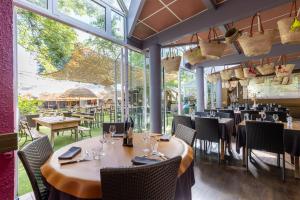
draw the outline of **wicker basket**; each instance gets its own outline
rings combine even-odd
[[[235,77],[239,79],[244,79],[245,78],[244,75],[243,68],[241,67],[234,69]]]
[[[280,85],[282,83],[283,77],[280,77],[274,76],[272,80],[271,81],[272,84],[275,85]]]
[[[288,64],[286,63],[286,59],[287,59],[285,55],[281,56],[280,57],[278,63],[279,63],[275,68],[275,72],[277,77],[286,77],[291,75],[295,66],[295,64]]]
[[[223,43],[218,40],[216,32],[214,28],[210,28],[208,36],[208,41],[200,40],[200,44],[202,55],[210,59],[219,59],[223,54],[226,47],[226,44]],[[214,36],[212,40],[211,37],[212,31]]]
[[[220,70],[220,74],[222,81],[227,81],[231,79],[233,72],[233,70],[231,69],[225,69],[221,71]]]
[[[247,79],[243,80],[239,80],[239,84],[240,83],[242,87],[244,87],[248,86],[250,81],[248,80],[250,79]]]
[[[299,44],[300,42],[300,29],[292,30],[292,26],[293,22],[299,18],[300,8],[299,9],[297,13],[297,10],[296,1],[293,1],[292,6],[291,4],[291,9],[289,17],[284,18],[278,21],[277,23],[280,36],[282,45],[283,44]],[[292,17],[292,12],[294,10],[295,15],[296,16]]]
[[[212,67],[211,69],[211,73],[207,75],[207,81],[214,84],[220,79],[220,74],[215,72],[215,67]]]
[[[249,57],[252,56],[256,56],[260,55],[267,54],[271,51],[273,38],[274,36],[274,30],[264,30],[262,25],[261,23],[261,19],[259,13],[257,13],[257,14],[253,16],[251,24],[250,33],[248,34],[243,34],[240,38],[239,36],[238,41],[240,44],[241,48],[242,48],[245,55]],[[253,32],[253,23],[256,16],[258,19],[258,32],[254,33]]]
[[[261,84],[265,82],[265,77],[256,77],[255,80],[256,85],[257,84]]]
[[[281,84],[284,85],[289,85],[293,83],[293,77],[291,76],[287,76],[289,77],[283,77]]]
[[[254,67],[245,67],[247,68],[243,68],[244,76],[246,78],[252,78],[256,77],[256,71]]]
[[[268,58],[267,63],[263,62],[266,60],[264,58],[263,60],[262,58],[261,63],[260,65],[256,67],[256,70],[262,75],[269,75],[274,73],[275,72],[274,63],[270,63]]]
[[[191,42],[193,42],[193,37],[195,36],[197,39],[197,47],[187,50],[189,51],[184,52],[183,57],[184,55],[185,60],[186,60],[192,65],[194,65],[200,63],[204,60],[206,59],[206,57],[202,55],[201,49],[199,45],[199,39],[197,34],[193,34],[191,38]]]
[[[227,44],[231,44],[235,42],[241,34],[238,29],[234,28],[232,28],[228,30],[225,35],[225,41]]]
[[[165,72],[169,73],[176,72],[178,71],[180,66],[181,60],[181,56],[174,56],[172,57],[167,57],[163,59],[162,60],[162,64],[165,70]]]
[[[230,87],[230,82],[229,81],[225,81],[223,82],[222,83],[222,88],[229,89]]]

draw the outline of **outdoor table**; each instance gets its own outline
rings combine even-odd
[[[55,132],[57,132],[67,130],[72,130],[72,128],[75,132],[75,139],[77,142],[78,138],[77,130],[80,123],[80,119],[76,118],[68,117],[64,118],[64,117],[59,116],[57,117],[45,117],[33,118],[33,119],[36,123],[36,128],[38,131],[40,126],[44,126],[50,128],[51,132],[51,136],[50,141],[53,147],[54,143],[54,142]]]
[[[134,134],[134,147],[126,147],[122,146],[122,139],[115,138],[115,144],[105,143],[104,148],[105,155],[98,160],[94,160],[66,165],[61,166],[58,157],[65,152],[71,147],[76,146],[82,148],[81,154],[77,155],[73,160],[81,159],[84,156],[86,151],[100,151],[100,144],[99,137],[91,138],[74,143],[64,147],[55,152],[41,168],[41,172],[49,188],[50,193],[49,200],[70,199],[101,199],[102,197],[100,173],[100,168],[115,167],[131,167],[132,163],[131,160],[136,156],[140,156],[144,155],[143,149],[145,148],[142,134]],[[182,159],[178,173],[178,176],[176,192],[176,199],[191,199],[191,187],[195,184],[193,166],[193,149],[183,141],[175,137],[172,137],[169,142],[159,142],[158,151],[170,158],[181,155]]]
[[[300,148],[300,122],[298,121],[294,121],[292,127],[288,127],[286,122],[284,122],[284,142],[285,152],[290,154],[291,156],[291,161],[295,166],[295,176],[296,178],[300,178],[299,164]],[[240,149],[242,146],[243,150],[243,163],[245,166],[245,159],[246,161],[245,155],[246,147],[245,149],[246,143],[246,132],[245,121],[242,121],[238,126],[237,130],[236,145],[236,152],[240,154]]]
[[[225,158],[225,142],[228,146],[230,152],[231,150],[231,138],[234,131],[234,127],[235,127],[234,123],[234,119],[230,118],[220,118],[219,121],[219,134],[221,141],[221,160],[224,160]],[[175,133],[175,128],[174,119],[172,122],[172,133]],[[195,120],[192,119],[192,128],[195,129]]]

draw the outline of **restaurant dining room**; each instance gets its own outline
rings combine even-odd
[[[0,200],[219,200],[296,200],[300,198],[300,0],[0,0]]]

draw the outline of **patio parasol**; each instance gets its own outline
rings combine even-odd
[[[67,90],[62,94],[58,97],[59,99],[68,100],[86,100],[97,99],[97,97],[91,90],[84,88],[75,88],[73,89],[69,89]]]

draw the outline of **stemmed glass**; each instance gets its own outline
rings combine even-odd
[[[114,144],[114,140],[113,142],[112,137],[116,132],[116,126],[114,125],[110,125],[109,130],[109,131],[106,135],[107,141],[111,143],[112,144]]]
[[[275,122],[277,122],[279,118],[278,114],[273,114],[273,118]]]
[[[261,116],[263,120],[264,122],[266,118],[266,113],[264,112],[262,112]]]
[[[148,147],[150,139],[150,134],[148,132],[144,132],[143,135],[143,140],[145,147],[143,150],[143,152],[148,153],[150,151]]]

